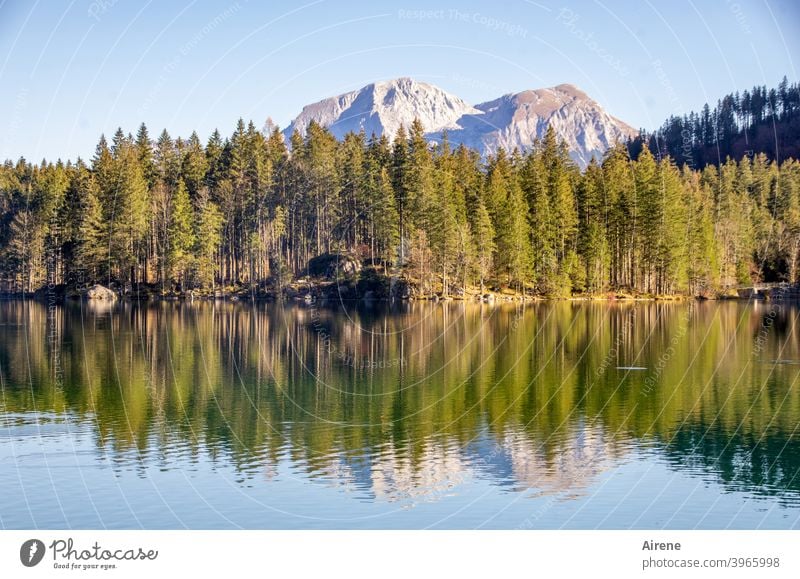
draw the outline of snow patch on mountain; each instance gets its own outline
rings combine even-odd
[[[370,84],[361,89],[323,100],[305,107],[285,131],[285,135],[290,135],[297,129],[302,135],[312,120],[327,128],[338,138],[342,138],[346,133],[364,131],[368,136],[373,132],[393,138],[401,126],[409,127],[415,118],[419,118],[427,133],[458,127],[456,121],[467,114],[480,112],[459,98],[435,86],[404,77]]]
[[[580,166],[585,167],[593,157],[599,158],[615,143],[636,135],[636,131],[624,122],[610,115],[595,101],[575,86],[569,84],[505,95],[473,107],[458,97],[430,84],[404,77],[398,79],[374,83],[362,88],[306,106],[285,131],[287,138],[297,129],[302,135],[312,120],[326,127],[339,139],[350,131],[380,134],[393,138],[401,126],[409,127],[415,118],[419,118],[430,140],[439,140],[445,132],[452,144],[463,143],[487,155],[496,152],[499,148],[527,150],[552,126],[559,137],[566,142],[571,156]]]

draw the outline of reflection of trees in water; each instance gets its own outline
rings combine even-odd
[[[7,412],[69,411],[95,419],[99,444],[121,453],[209,453],[253,476],[273,476],[280,461],[289,458],[312,476],[359,488],[388,499],[426,500],[475,477],[488,477],[500,484],[557,493],[577,493],[621,454],[631,438],[663,441],[672,461],[683,456],[733,485],[795,491],[799,460],[792,436],[800,414],[800,395],[794,384],[800,365],[770,363],[800,356],[799,334],[792,308],[778,306],[775,328],[754,351],[767,303],[754,308],[731,303],[681,304],[563,302],[494,307],[458,303],[336,308],[221,303],[121,305],[109,312],[88,312],[75,303],[59,309],[48,321],[46,306],[31,302],[0,302],[0,361]],[[704,423],[715,427],[692,455],[685,436]],[[742,466],[751,451],[759,466]],[[645,367],[643,371],[618,370],[619,365]],[[62,372],[62,385],[58,388],[55,373]]]
[[[781,495],[787,492],[800,493],[800,441],[797,437],[773,436],[764,436],[750,432],[732,434],[721,430],[716,424],[696,423],[680,429],[663,450],[669,462],[679,468],[704,473],[712,473],[715,478],[731,489],[766,495]]]

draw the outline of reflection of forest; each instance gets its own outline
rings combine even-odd
[[[793,307],[766,304],[710,303],[681,304],[564,302],[492,307],[469,304],[408,304],[342,309],[229,303],[121,305],[111,311],[93,312],[75,303],[50,312],[38,302],[0,302],[0,368],[3,390],[0,410],[9,413],[69,411],[96,421],[98,444],[117,452],[157,450],[167,458],[175,444],[230,457],[243,472],[275,472],[277,463],[287,457],[316,477],[359,488],[383,499],[430,500],[477,476],[515,488],[570,495],[580,492],[634,443],[654,446],[676,467],[712,474],[727,485],[767,493],[800,492],[800,450],[795,433],[800,415],[800,396],[796,385],[800,340]],[[619,370],[618,366],[638,366],[647,370]]]

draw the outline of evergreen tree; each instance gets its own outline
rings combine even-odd
[[[667,294],[685,291],[688,280],[687,271],[687,256],[686,251],[688,235],[686,207],[683,197],[683,187],[680,173],[671,158],[667,157],[658,162],[658,178],[660,189],[657,199],[659,200],[659,222],[651,225],[659,234],[656,257],[654,291],[659,294]]]
[[[584,274],[583,279],[583,285],[586,290],[592,293],[599,293],[606,291],[608,284],[610,261],[610,254],[607,237],[607,205],[604,198],[603,173],[601,168],[593,159],[580,182],[578,189],[579,211],[581,226],[579,230],[578,251],[583,257]]]
[[[155,184],[156,178],[156,173],[152,142],[151,142],[148,130],[143,122],[137,132],[135,143],[136,152],[144,177],[148,184],[148,188],[152,188]]]
[[[419,229],[425,231],[426,237],[430,241],[435,225],[432,219],[432,211],[434,204],[434,165],[432,156],[421,121],[415,119],[412,123],[409,134],[408,163],[405,179],[404,187],[406,191],[406,199],[405,204],[408,210],[406,221],[409,229],[415,230]]]
[[[685,165],[683,179],[683,188],[688,194],[686,199],[688,203],[687,212],[688,219],[687,224],[688,237],[686,250],[687,258],[687,272],[688,290],[691,296],[701,295],[708,296],[719,284],[719,267],[717,241],[714,235],[714,218],[713,195],[709,188],[701,183],[700,175],[690,170]]]
[[[445,136],[436,156],[433,182],[434,191],[433,196],[427,203],[429,215],[428,231],[435,262],[435,269],[440,272],[442,283],[442,295],[448,295],[450,279],[456,275],[458,253],[464,255],[470,242],[465,238],[467,234],[464,201],[455,185],[454,162]]]
[[[222,213],[209,197],[206,189],[201,189],[197,199],[197,206],[194,223],[194,278],[200,287],[213,287],[215,280],[215,255],[220,246],[223,223]]]
[[[648,147],[645,145],[637,161],[633,163],[633,173],[636,190],[636,196],[640,201],[639,209],[641,218],[639,232],[639,236],[637,240],[641,253],[641,265],[640,288],[644,291],[651,293],[656,291],[655,286],[656,269],[660,260],[661,238],[664,228],[665,207],[664,196],[665,190],[663,182],[659,182],[657,175],[657,164]]]
[[[193,198],[197,195],[200,188],[205,184],[205,180],[208,169],[208,159],[199,138],[195,132],[193,132],[187,142],[182,157],[180,173],[190,197]]]
[[[474,265],[475,273],[479,281],[481,295],[484,291],[485,282],[492,270],[493,262],[493,256],[496,250],[495,239],[495,233],[489,213],[483,201],[479,199],[477,205],[475,212],[474,224],[472,228],[472,237],[475,247],[474,252],[475,258]]]
[[[406,207],[409,196],[409,145],[405,128],[401,125],[394,138],[392,152],[392,180],[398,215],[399,239],[399,265],[405,265],[405,247],[407,239]]]
[[[507,157],[501,149],[491,166],[486,190],[487,206],[495,229],[497,253],[495,264],[499,272],[504,274],[508,283],[514,284],[521,289],[530,279],[532,267],[531,231],[527,205],[515,171]]]
[[[637,194],[630,160],[624,147],[616,146],[608,151],[602,165],[603,173],[603,186],[607,217],[606,221],[607,229],[606,234],[611,252],[610,285],[617,289],[634,289],[636,281],[638,246],[638,217]]]
[[[82,192],[82,197],[78,239],[76,255],[79,269],[84,270],[88,279],[93,280],[101,280],[110,277],[108,248],[107,244],[109,224],[105,217],[96,183],[92,180],[87,182]]]
[[[193,214],[188,192],[183,180],[181,179],[172,198],[169,223],[168,262],[172,278],[180,284],[181,290],[185,287],[188,272],[192,269],[191,258],[191,251],[195,244],[195,237],[192,225],[193,219]]]
[[[547,168],[540,150],[536,150],[525,159],[520,173],[530,216],[533,270],[533,280],[538,290],[547,294],[557,293],[560,282],[557,278],[559,266],[556,253],[557,235],[554,211],[551,204],[551,198],[548,188],[549,177]],[[495,219],[496,227],[500,223]]]
[[[109,223],[108,232],[108,252],[111,266],[120,278],[132,284],[139,282],[139,259],[143,254],[143,241],[148,229],[150,204],[148,188],[137,154],[129,139],[119,130],[115,135],[112,151],[112,161],[110,177],[105,190],[101,190],[106,217]]]

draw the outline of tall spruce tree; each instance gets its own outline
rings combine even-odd
[[[173,280],[179,284],[182,292],[184,290],[188,275],[194,266],[191,262],[192,250],[195,244],[195,233],[192,226],[193,218],[193,213],[188,191],[181,178],[171,201],[169,226],[168,255],[169,268]]]

